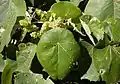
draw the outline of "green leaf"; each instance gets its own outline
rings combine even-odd
[[[78,17],[82,15],[82,14],[81,10],[77,7],[71,2],[65,1],[61,1],[57,3],[56,3],[51,6],[50,11],[56,14],[57,17],[68,18],[76,19]],[[71,12],[71,10],[72,10],[72,11]]]
[[[95,46],[95,44],[94,40],[91,34],[90,28],[89,27],[85,22],[80,19],[81,23],[83,27],[83,28],[91,41]]]
[[[89,1],[86,7],[85,12],[85,13],[96,17],[101,20],[105,20],[107,18],[112,17],[116,18],[120,18],[120,11],[119,13],[120,9],[120,1],[118,0],[89,0]]]
[[[19,51],[17,53],[17,70],[15,71],[25,72],[29,72],[32,60],[36,52],[36,45],[31,43],[27,43],[27,44],[22,43],[20,44],[19,45]]]
[[[8,59],[7,58],[5,67],[2,73],[1,84],[12,84],[12,74],[16,68],[16,62]]]
[[[14,6],[11,0],[7,0],[5,1],[1,1],[0,4],[2,4],[4,5],[0,6],[0,13],[1,11],[0,16],[1,19],[0,20],[0,53],[3,49],[3,47],[9,43],[10,39],[11,32],[14,25],[16,21],[16,17],[17,18]]]
[[[120,19],[109,18],[108,20],[107,18],[106,22],[108,23],[108,26],[106,28],[106,33],[112,38],[110,39],[116,43],[120,43],[120,33],[119,35],[120,27],[119,29],[120,25]]]
[[[83,79],[87,79],[91,81],[96,81],[100,80],[99,75],[99,74],[96,69],[94,65],[95,64],[91,64],[91,65],[86,73],[87,74],[85,74],[80,78]]]
[[[97,77],[100,76],[102,77],[102,80],[106,81],[107,84],[113,83],[117,83],[119,81],[120,77],[119,70],[120,72],[120,62],[119,64],[120,58],[120,47],[108,46],[102,49],[98,49],[94,48],[93,51],[92,55],[91,53],[92,61],[92,65],[90,66],[95,65],[92,67],[93,71],[94,72],[89,72],[89,69],[87,73],[88,78],[92,75],[89,75],[93,73],[94,75],[95,76]],[[91,70],[91,67],[90,68]]]
[[[53,79],[62,79],[69,73],[71,66],[72,68],[72,63],[76,61],[76,60],[80,54],[80,48],[76,41],[75,41],[74,37],[70,31],[63,28],[56,28],[52,29],[43,34],[38,44],[37,51],[37,55],[38,59],[42,65],[48,73]]]
[[[15,76],[14,83],[15,84],[55,84],[49,79],[45,80],[41,74],[27,73],[19,73]]]
[[[16,21],[17,16],[25,16],[26,10],[25,4],[24,0],[2,0],[1,2],[0,0],[0,4],[3,4],[1,5],[0,6],[0,52],[3,50],[4,46],[8,44],[10,40],[11,34],[11,32]]]
[[[14,7],[16,11],[17,16],[25,16],[26,14],[26,5],[25,0],[12,0],[13,4],[14,2]]]
[[[105,32],[104,27],[104,26],[102,22],[97,19],[98,18],[93,17],[90,21],[88,25],[90,29],[93,34],[97,39],[99,42],[99,40],[103,40],[104,36],[104,30]]]
[[[99,73],[97,71],[93,62],[93,60],[92,60],[92,64],[90,66],[88,70],[81,78],[82,79],[87,79],[91,81],[97,81],[101,78],[99,78]],[[92,59],[93,56],[93,51],[94,47],[90,44],[85,41],[81,41],[80,43],[86,48],[88,52]]]
[[[5,65],[5,62],[4,62],[2,54],[0,54],[0,72],[4,72],[3,71]]]

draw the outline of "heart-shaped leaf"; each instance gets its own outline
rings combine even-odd
[[[62,79],[69,73],[70,69],[72,66],[72,64],[77,58],[80,54],[80,48],[76,41],[75,40],[73,35],[69,30],[62,28],[54,28],[56,29],[52,29],[43,34],[38,44],[37,53],[38,60],[39,60],[42,65],[49,74],[53,79]]]
[[[92,81],[98,81],[100,76],[101,76],[102,80],[106,81],[107,84],[116,83],[119,81],[120,77],[120,72],[119,74],[120,68],[120,62],[119,64],[120,58],[120,47],[110,46],[108,46],[102,49],[98,49],[94,48],[91,47],[91,50],[90,47],[92,45],[86,44],[84,41],[85,47],[88,49],[90,56],[91,54],[92,62],[91,66],[87,72],[82,78],[84,79],[88,79]]]
[[[80,16],[81,14],[82,16],[82,13],[80,9],[71,2],[65,1],[61,1],[52,5],[50,11],[56,14],[57,17],[67,18],[71,18],[74,19]]]

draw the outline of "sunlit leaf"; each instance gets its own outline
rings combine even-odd
[[[17,16],[25,16],[26,14],[26,7],[25,0],[12,0],[12,1],[14,5],[15,10],[17,14]]]
[[[61,1],[57,3],[56,3],[51,6],[50,11],[56,14],[57,17],[68,18],[76,19],[78,17],[82,15],[81,10],[77,7],[71,2],[65,1]]]
[[[91,66],[87,72],[83,77],[83,79],[88,79],[94,81],[100,80],[99,79],[100,75],[102,78],[102,80],[106,81],[107,84],[113,83],[117,83],[119,81],[120,77],[119,70],[120,72],[120,62],[119,64],[120,58],[120,47],[108,46],[102,49],[98,49],[94,48],[91,54],[92,59],[92,63]],[[94,75],[91,75],[92,74]]]
[[[37,53],[38,60],[39,60],[42,65],[49,74],[53,79],[62,79],[69,73],[71,66],[72,68],[72,63],[77,59],[80,54],[80,48],[76,41],[75,40],[71,32],[70,31],[63,28],[54,28],[56,29],[52,29],[43,34],[38,44]]]
[[[116,18],[120,18],[120,11],[119,13],[120,9],[120,1],[118,0],[89,0],[85,10],[86,15],[87,14],[89,14],[96,17],[101,20],[105,20],[107,18],[112,17]]]
[[[4,2],[5,5],[1,6],[0,7],[3,7],[1,8],[0,9],[1,9],[4,7],[5,11],[4,9],[3,13],[6,15],[2,15],[0,14],[1,17],[0,18],[2,18],[2,20],[0,22],[0,53],[2,51],[4,46],[8,44],[10,40],[10,38],[11,34],[10,36],[13,27],[16,21],[16,17],[17,18],[14,6],[11,0],[5,0],[7,1],[2,1],[0,2]],[[3,11],[0,10],[0,11],[1,12]],[[8,5],[10,6],[7,6]]]

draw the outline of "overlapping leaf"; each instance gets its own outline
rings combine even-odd
[[[26,44],[23,43],[19,45],[19,51],[17,53],[17,70],[15,71],[25,72],[29,72],[32,60],[36,52],[36,45],[31,43],[28,43]]]
[[[15,70],[17,66],[16,65],[16,61],[15,61],[8,59],[6,60],[6,64],[2,73],[1,80],[1,84],[12,84],[12,75]]]
[[[81,15],[82,15],[81,10],[71,2],[65,1],[61,1],[57,3],[56,3],[51,6],[50,11],[56,14],[57,17],[68,18],[70,18],[75,19]]]
[[[120,47],[109,46],[102,49],[98,49],[94,48],[92,51],[89,47],[90,47],[88,44],[89,48],[88,46],[88,51],[89,51],[92,58],[92,62],[91,66],[87,72],[82,78],[84,79],[88,79],[92,81],[95,81],[99,80],[99,76],[103,77],[102,78],[102,80],[106,81],[107,84],[114,83],[118,82],[120,78],[120,73],[119,75],[120,67],[120,62],[119,64],[120,58]],[[86,47],[87,49],[87,46]]]
[[[120,25],[120,19],[118,19],[110,18],[105,21],[105,22],[109,23],[108,24],[106,28],[106,33],[111,37],[111,41],[113,41],[115,43],[120,43],[120,33],[119,35],[120,27],[119,29]]]

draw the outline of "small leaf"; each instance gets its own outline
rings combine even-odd
[[[95,43],[93,37],[91,36],[91,32],[89,27],[85,22],[80,19],[81,23],[83,27],[83,28],[91,41],[95,46]]]
[[[56,14],[57,17],[68,18],[76,19],[78,17],[82,15],[82,14],[81,10],[77,7],[71,2],[65,1],[60,1],[60,2],[53,4],[50,9],[51,12]],[[72,11],[71,12],[71,10],[72,10]]]
[[[69,73],[71,66],[72,68],[72,63],[76,61],[76,60],[80,54],[80,48],[76,41],[75,41],[74,37],[71,32],[66,29],[62,28],[55,28],[53,29],[52,29],[43,34],[38,44],[37,51],[37,55],[38,59],[42,65],[48,73],[53,79],[62,79]]]
[[[31,64],[33,58],[36,52],[36,45],[31,43],[27,43],[27,44],[22,43],[20,44],[19,45],[19,51],[17,53],[17,70],[15,71],[25,72],[29,72],[29,71]]]
[[[104,30],[105,32],[104,27],[104,26],[101,21],[100,22],[97,18],[93,17],[90,21],[89,24],[88,24],[91,31],[92,33],[93,31],[93,35],[97,38],[98,42],[99,40],[103,40],[104,36]]]

